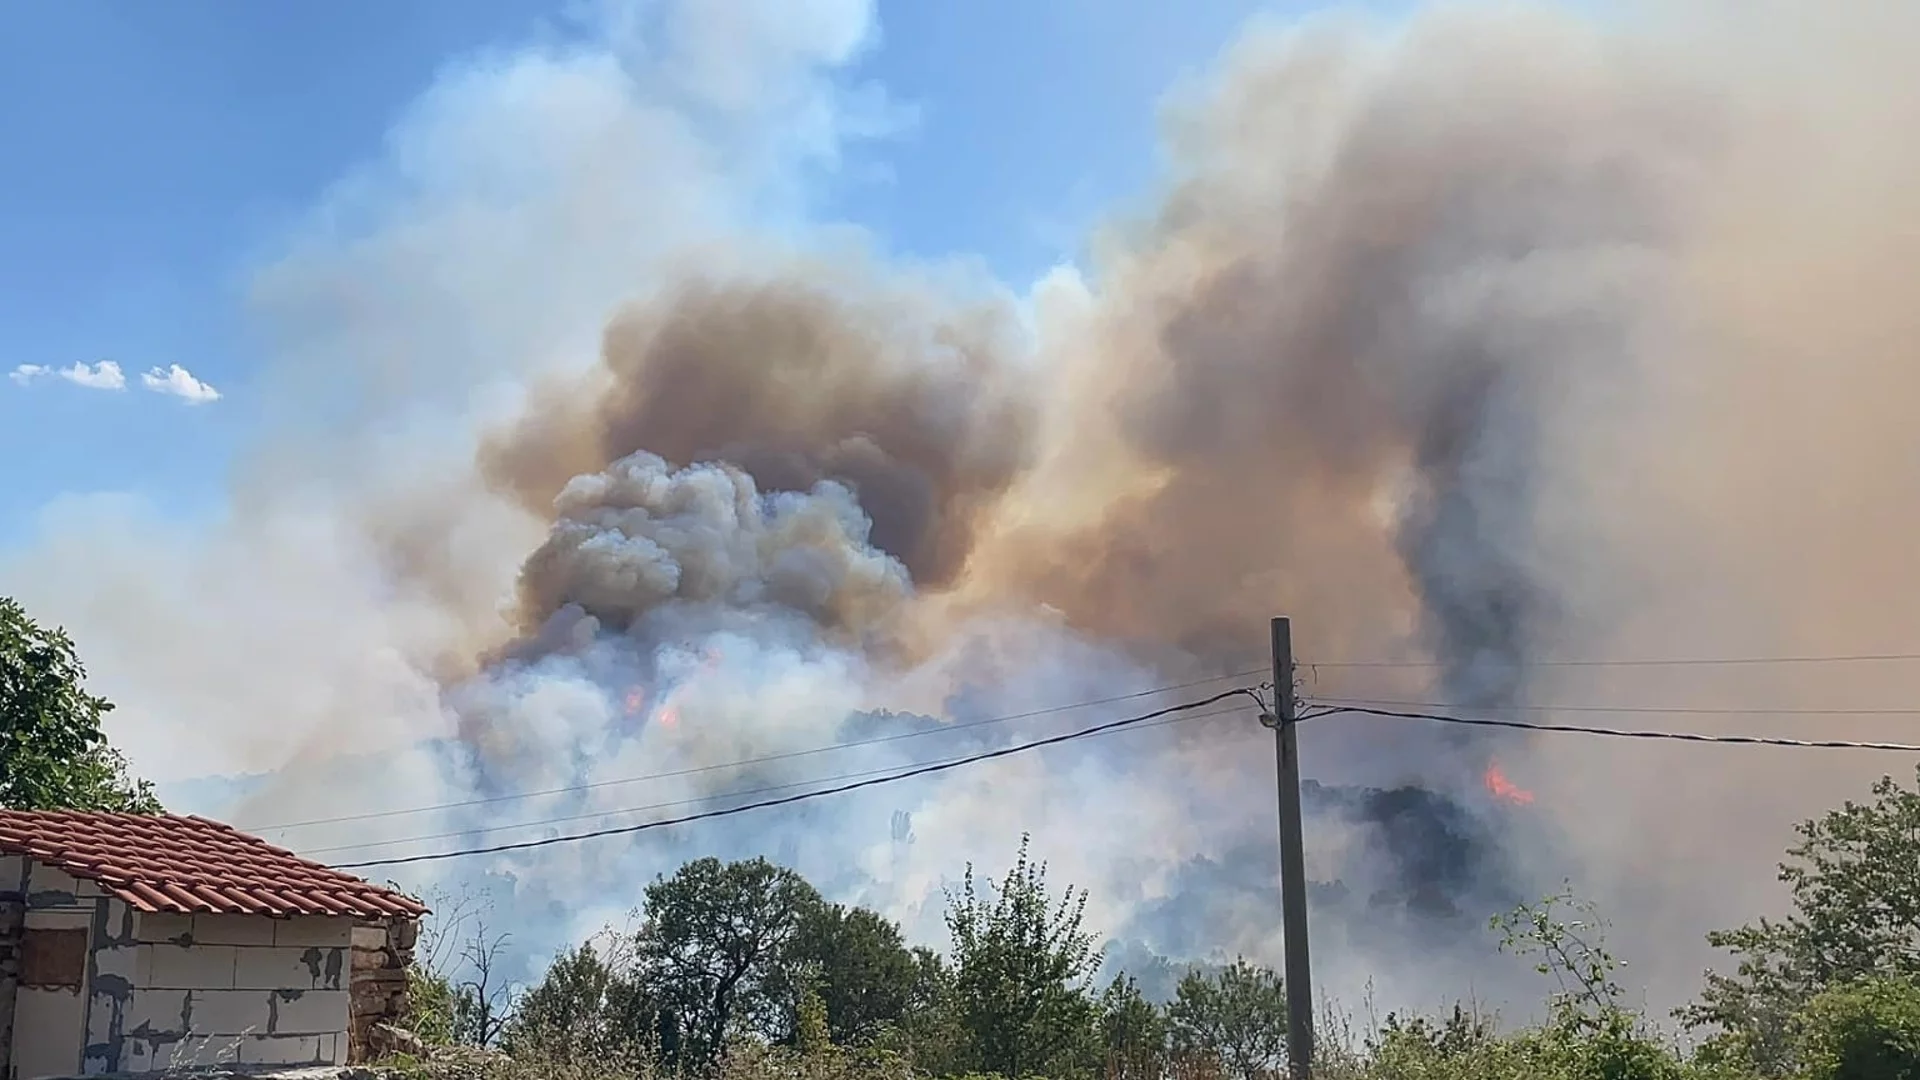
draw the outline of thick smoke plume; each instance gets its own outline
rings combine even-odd
[[[958,310],[902,289],[883,290],[841,266],[801,266],[768,281],[688,281],[618,318],[605,334],[600,386],[553,388],[512,437],[491,444],[483,459],[489,475],[540,513],[571,478],[641,450],[680,464],[722,460],[746,471],[761,488],[801,492],[827,479],[856,487],[876,545],[903,561],[921,588],[948,584],[966,563],[978,523],[1027,462],[1035,406],[1021,394],[1008,360],[1019,348],[1017,325],[1003,303]]]
[[[700,465],[676,473],[660,457],[642,452],[626,456],[600,472],[574,477],[553,501],[557,517],[551,537],[528,559],[519,581],[523,607],[529,611],[575,610],[596,622],[631,633],[664,604],[672,600],[722,619],[750,619],[764,612],[796,617],[823,636],[858,631],[898,607],[912,587],[902,564],[867,546],[868,521],[849,489],[825,480],[808,490],[761,495],[751,476],[725,465]]]
[[[1691,708],[1673,727],[1780,732],[1785,722],[1867,737],[1819,708],[1907,706],[1920,678],[1901,665],[1562,667],[1558,660],[1912,652],[1920,565],[1910,558],[1920,438],[1906,416],[1920,316],[1902,290],[1918,259],[1920,84],[1905,56],[1920,20],[1909,4],[1673,5],[1601,22],[1529,6],[1449,6],[1389,27],[1334,21],[1254,24],[1166,117],[1169,173],[1147,212],[1117,221],[1028,295],[920,266],[898,266],[792,224],[774,237],[742,223],[858,129],[833,79],[873,29],[863,4],[739,9],[796,36],[690,34],[666,76],[637,77],[616,33],[601,56],[537,58],[509,74],[550,94],[478,94],[491,109],[536,99],[586,123],[539,160],[551,184],[470,243],[466,189],[427,189],[353,258],[292,260],[274,279],[299,315],[443,246],[454,301],[346,305],[332,356],[480,353],[462,410],[417,393],[355,406],[379,470],[302,473],[351,454],[270,457],[210,551],[181,551],[180,597],[99,569],[155,563],[85,517],[63,528],[19,573],[99,656],[104,688],[159,731],[219,706],[178,687],[309,665],[300,754],[234,812],[304,850],[343,861],[565,834],[874,773],[1215,690],[1265,663],[1265,619],[1290,614],[1310,698],[1407,700],[1460,715]],[[1349,995],[1371,974],[1387,1008],[1509,988],[1463,927],[1566,875],[1610,910],[1649,993],[1668,1001],[1694,988],[1704,931],[1766,910],[1785,829],[1898,763],[1800,752],[1505,738],[1346,715],[1307,728],[1322,976]],[[1271,766],[1262,729],[1241,710],[769,815],[399,871],[416,881],[487,880],[545,949],[625,909],[642,879],[693,853],[769,853],[936,936],[939,884],[969,859],[998,866],[1025,829],[1062,876],[1089,887],[1119,956],[1274,960]],[[232,670],[143,661],[139,637],[187,599],[235,604]],[[421,141],[486,164],[494,128],[485,109],[471,129]],[[376,727],[405,749],[376,766],[342,765],[338,751]],[[1480,786],[1494,752],[1537,799],[1509,806]],[[316,607],[247,602],[232,578],[246,575]],[[707,153],[684,116],[718,108],[731,122]],[[343,821],[342,789],[407,814]],[[988,720],[1140,691],[1104,709]],[[325,551],[296,590],[273,575]],[[740,188],[714,161],[765,169]],[[256,717],[220,716],[261,748]],[[660,154],[608,155],[627,138]]]

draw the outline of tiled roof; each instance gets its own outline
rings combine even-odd
[[[195,816],[0,810],[0,853],[24,855],[92,882],[144,912],[352,916],[368,918],[396,915],[419,917],[428,909],[409,897],[308,860],[216,821]]]

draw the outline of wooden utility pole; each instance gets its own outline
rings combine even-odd
[[[1313,1007],[1307,924],[1301,785],[1297,740],[1297,707],[1294,692],[1294,666],[1289,618],[1277,617],[1271,620],[1274,709],[1272,724],[1276,734],[1281,868],[1281,890],[1284,942],[1284,976],[1288,1013],[1288,1063],[1291,1080],[1310,1080],[1314,1050]]]

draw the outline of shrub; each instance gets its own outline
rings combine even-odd
[[[1920,983],[1899,977],[1878,977],[1830,989],[1816,996],[1798,1016],[1793,1024],[1797,1054],[1807,1080],[1920,1080]]]

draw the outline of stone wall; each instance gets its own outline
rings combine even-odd
[[[418,933],[417,920],[395,917],[387,920],[362,922],[353,928],[350,973],[350,1019],[346,1062],[359,1064],[375,1060],[393,1050],[380,1038],[380,1027],[404,1025],[408,1010],[408,987]]]

